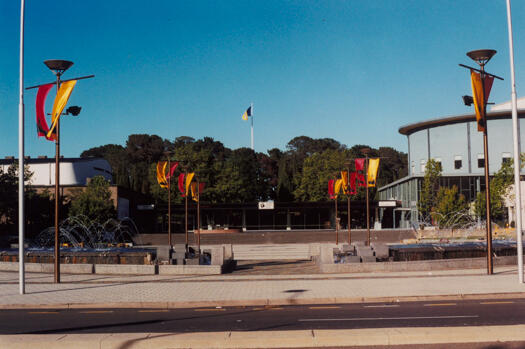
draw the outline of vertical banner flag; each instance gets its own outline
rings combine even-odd
[[[334,191],[335,197],[336,199],[338,195],[341,189],[341,188],[343,181],[342,179],[337,179],[335,182]]]
[[[177,167],[179,163],[177,162],[173,162],[175,163],[171,163],[170,169],[168,174],[166,175],[166,179],[168,179],[172,177],[174,172]]]
[[[197,188],[197,184],[196,182],[192,182],[191,185],[191,191],[192,199],[197,202],[198,202],[198,195]]]
[[[334,193],[334,185],[335,181],[334,179],[330,179],[328,182],[328,192],[330,199],[334,199],[335,198]]]
[[[484,87],[482,81],[480,74],[475,72],[471,70],[471,81],[474,104],[478,129],[479,132],[484,132],[486,124],[485,108],[491,89],[493,83],[494,77],[490,76],[485,76],[484,81]]]
[[[48,84],[39,86],[36,99],[36,115],[37,131],[38,137],[45,137],[49,140],[56,140],[56,133],[52,133],[51,137],[47,137],[48,131],[49,133],[49,128],[45,116],[45,101],[50,90],[56,84]]]
[[[159,161],[157,164],[157,180],[161,188],[168,188],[167,181],[165,174],[165,170],[167,165],[167,162],[165,161]]]
[[[178,178],[178,187],[180,192],[181,192],[183,198],[185,196],[184,185],[185,173],[181,173]]]
[[[250,116],[252,116],[252,107],[250,107],[252,106],[248,107],[242,116],[242,119],[246,121],[247,121]]]
[[[367,181],[368,179],[368,187],[375,187],[376,185],[376,181],[379,165],[380,158],[373,158],[373,159],[369,159],[368,168]]]
[[[353,195],[357,194],[356,185],[356,180],[357,172],[353,172],[351,173],[350,182],[350,194]]]
[[[186,175],[186,179],[185,190],[186,195],[188,195],[189,191],[189,188],[194,176],[194,173],[189,173]]]
[[[48,139],[54,131],[56,127],[57,123],[64,108],[65,107],[73,89],[77,81],[72,79],[71,81],[67,81],[62,83],[55,99],[52,111],[52,125],[47,135]]]
[[[365,158],[356,158],[355,161],[355,171],[363,171],[364,169]]]
[[[348,171],[341,171],[341,178],[343,182],[343,193],[347,195],[349,195],[350,191],[349,190],[349,185],[348,181],[349,181],[348,175]]]

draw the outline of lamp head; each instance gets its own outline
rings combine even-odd
[[[472,105],[474,101],[473,102],[473,97],[471,96],[466,95],[462,96],[463,101],[466,106],[470,106]]]
[[[497,52],[496,50],[490,49],[479,49],[481,50],[476,50],[468,52],[467,51],[467,56],[478,63],[480,66],[484,66]]]
[[[74,64],[73,62],[65,60],[47,60],[43,63],[51,70],[52,70],[55,75],[61,75]]]
[[[73,116],[78,116],[81,110],[81,107],[77,106],[71,106],[67,108],[66,113],[67,114],[69,114]]]

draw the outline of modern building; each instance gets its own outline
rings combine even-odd
[[[401,134],[407,136],[408,146],[408,176],[378,189],[379,200],[398,200],[398,206],[392,210],[394,227],[407,228],[418,221],[417,203],[419,199],[426,164],[429,159],[433,159],[441,164],[442,172],[441,185],[449,187],[456,185],[469,202],[476,198],[477,193],[485,190],[484,179],[484,167],[483,134],[477,130],[475,114],[467,114],[423,121],[403,126],[398,129]],[[489,167],[490,175],[496,173],[504,162],[509,161],[513,158],[513,144],[512,121],[510,102],[493,106],[487,114],[487,126],[489,157]],[[519,98],[518,103],[518,116],[520,120],[525,118],[525,98]],[[525,125],[521,125],[520,132],[521,139],[525,139]],[[382,210],[380,218],[386,213]]]

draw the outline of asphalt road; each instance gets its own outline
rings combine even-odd
[[[169,309],[83,309],[61,310],[38,309],[0,310],[0,334],[114,333],[161,332],[253,331],[295,330],[314,329],[348,329],[371,328],[406,327],[482,326],[487,325],[513,325],[525,323],[525,299],[516,299],[437,302],[408,302],[388,304],[378,303],[257,307],[251,306],[244,307]]]

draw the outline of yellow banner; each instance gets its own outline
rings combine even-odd
[[[198,196],[199,198],[197,186],[198,185],[196,182],[192,182],[191,185],[191,189],[192,199],[197,202],[198,202]]]
[[[372,158],[374,159],[369,159],[368,166],[367,179],[368,183],[368,187],[374,187],[376,186],[376,182],[379,165],[380,159],[378,158]]]
[[[483,90],[483,86],[480,74],[473,71],[471,71],[471,81],[473,97],[474,105],[475,106],[476,118],[479,132],[483,132],[485,128],[485,100]]]
[[[167,181],[165,174],[165,170],[167,165],[167,162],[165,161],[161,161],[157,163],[157,169],[156,167],[157,173],[157,180],[159,184],[162,188],[168,188]]]
[[[59,90],[55,99],[52,111],[52,124],[48,132],[47,137],[49,138],[53,132],[64,109],[67,103],[73,89],[77,81],[72,79],[71,81],[63,82],[60,86]]]
[[[194,173],[188,173],[186,176],[186,183],[185,187],[186,191],[186,195],[188,195],[190,185],[193,179],[194,175]]]
[[[343,191],[344,194],[348,194],[349,193],[349,189],[348,185],[349,185],[348,171],[341,171],[341,175]]]
[[[343,180],[341,179],[337,179],[334,186],[334,194],[336,198],[339,193],[341,189],[342,183],[343,185]]]

